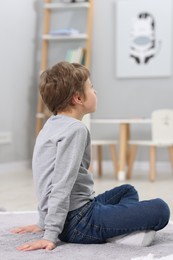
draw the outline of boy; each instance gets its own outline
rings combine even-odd
[[[43,101],[54,115],[49,118],[40,132],[37,138],[33,155],[33,173],[38,199],[38,204],[39,220],[38,224],[19,228],[12,231],[14,233],[38,232],[44,231],[43,239],[25,244],[18,247],[18,250],[28,251],[32,250],[41,249],[51,250],[56,247],[57,239],[67,242],[76,243],[103,243],[112,238],[118,243],[147,246],[153,241],[155,231],[161,229],[168,223],[170,214],[169,209],[166,203],[160,199],[139,202],[138,193],[131,185],[122,185],[104,193],[96,197],[93,190],[93,181],[92,176],[88,169],[90,164],[90,135],[88,130],[81,121],[85,114],[94,112],[96,110],[97,100],[96,93],[90,80],[90,74],[87,68],[79,64],[65,62],[61,62],[42,73],[40,81],[40,91]]]

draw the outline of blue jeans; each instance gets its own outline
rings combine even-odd
[[[165,227],[169,221],[170,213],[168,205],[161,199],[156,199],[141,201],[139,201],[138,193],[133,186],[127,184],[112,189],[98,196],[93,200],[89,202],[82,207],[68,213],[63,230],[59,237],[62,241],[73,243],[81,243],[85,244],[96,243],[104,243],[109,238],[137,231],[150,230],[159,230]]]

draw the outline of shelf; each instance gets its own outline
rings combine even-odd
[[[87,34],[82,33],[84,34],[72,35],[58,35],[44,34],[42,37],[42,39],[47,40],[86,40],[88,38]]]
[[[68,60],[66,56],[69,51],[74,50],[81,49],[79,48],[85,49],[84,61],[79,60],[88,68],[90,67],[91,41],[92,34],[93,12],[93,0],[89,0],[84,2],[79,1],[74,3],[73,2],[60,0],[59,1],[51,0],[41,0],[44,1],[42,11],[43,9],[43,32],[41,36],[42,45],[41,60],[40,68],[41,72],[45,71],[49,67],[52,62],[53,57],[52,52],[57,51],[56,57],[59,61],[60,59],[57,54],[62,51],[60,54],[61,59]],[[45,122],[50,115],[47,111],[40,94],[38,95],[38,99],[36,119],[36,134],[38,134],[42,128]],[[77,60],[77,51],[76,55],[72,56],[70,61]],[[78,27],[78,23],[81,23],[82,18],[82,24]],[[71,28],[72,25],[77,29]],[[56,48],[52,45],[56,44]],[[57,21],[55,16],[57,16],[58,22]],[[72,24],[75,19],[74,25]],[[50,51],[50,57],[48,56]],[[71,17],[71,19],[68,18]]]
[[[72,9],[85,8],[89,8],[90,6],[90,4],[88,3],[46,3],[48,4],[44,4],[44,8],[47,9]]]

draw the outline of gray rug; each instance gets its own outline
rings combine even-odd
[[[104,260],[118,260],[116,259],[125,260],[140,257],[140,259],[159,259],[168,256],[173,255],[173,227],[171,223],[165,228],[161,231],[157,232],[155,241],[153,246],[148,247],[144,248],[140,247],[133,247],[122,245],[118,245],[112,242],[104,244],[92,245],[71,244],[65,243],[60,242],[58,246],[53,251],[47,252],[43,250],[32,251],[28,252],[20,252],[16,250],[15,247],[31,240],[40,239],[42,234],[26,234],[20,235],[10,233],[10,229],[11,229],[17,226],[26,225],[36,223],[37,219],[37,212],[24,212],[16,213],[0,212],[0,259],[7,260],[21,259],[30,260],[60,260]],[[149,257],[152,255],[152,258]]]

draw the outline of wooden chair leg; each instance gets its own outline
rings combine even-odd
[[[156,150],[155,146],[151,146],[150,149],[150,177],[149,175],[150,181],[155,181],[156,175],[156,169],[155,171],[156,165],[155,163],[156,159]]]
[[[136,155],[137,149],[137,145],[132,145],[129,156],[128,161],[127,177],[127,179],[131,179],[132,171],[134,162]]]
[[[94,145],[91,145],[91,160],[89,168],[89,170],[92,174],[94,171],[93,165],[94,159],[94,152],[95,148],[94,150]]]
[[[119,169],[118,176],[119,174],[118,179],[120,180],[124,180],[126,177],[126,170],[127,154],[127,146],[128,148],[127,144],[128,140],[127,141],[128,133],[128,125],[124,123],[120,125],[120,142],[119,146],[120,144],[119,161]]]
[[[110,146],[110,150],[113,163],[114,169],[115,178],[117,179],[118,175],[118,168],[119,170],[118,165],[118,160],[116,152],[116,148],[114,144],[111,144]]]
[[[131,126],[127,125],[127,134],[126,132],[127,136],[127,148],[126,159],[127,165],[130,158],[131,153],[130,152],[130,145],[128,144],[128,140],[130,140],[130,127]]]
[[[97,153],[98,167],[98,176],[101,177],[102,175],[102,147],[103,146],[99,145],[97,147]]]
[[[173,169],[173,146],[172,146],[168,148],[170,156],[170,159],[172,167]]]

